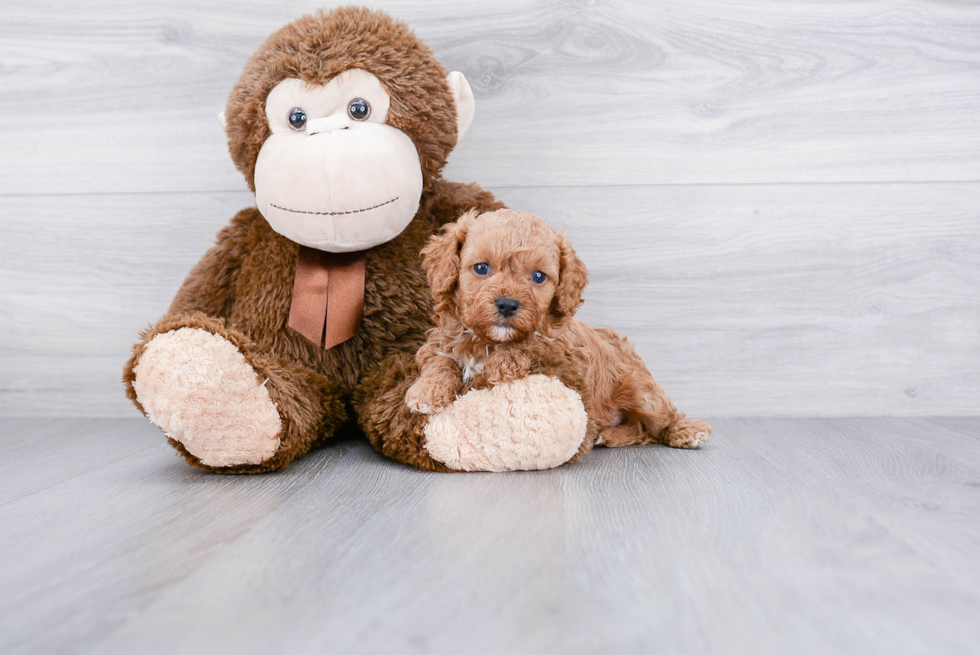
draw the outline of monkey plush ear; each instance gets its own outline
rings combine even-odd
[[[473,120],[475,111],[475,100],[469,83],[461,72],[454,71],[449,73],[447,80],[455,102],[457,115],[457,143],[462,140]]]
[[[223,111],[218,114],[218,118],[219,122],[224,130],[227,130],[227,125],[226,120],[225,111]]]
[[[553,313],[562,318],[573,316],[582,302],[583,292],[588,282],[588,272],[586,266],[577,256],[572,248],[566,234],[563,232],[558,235],[558,243],[560,254],[560,265],[559,280],[552,306]]]
[[[423,264],[430,284],[430,288],[435,304],[434,309],[437,314],[447,311],[453,305],[453,297],[460,270],[460,249],[465,240],[469,224],[477,215],[477,211],[472,209],[455,222],[445,225],[440,233],[432,237],[422,250]]]

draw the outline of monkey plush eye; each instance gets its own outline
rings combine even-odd
[[[535,270],[532,274],[532,281],[537,284],[543,284],[547,278],[546,274],[539,270]]]
[[[472,268],[475,274],[479,276],[484,276],[490,273],[490,266],[486,263],[476,263]]]
[[[305,129],[308,120],[305,111],[301,108],[297,107],[290,110],[288,121],[292,129],[299,131]]]
[[[370,116],[371,110],[370,104],[364,98],[354,98],[348,105],[348,114],[352,120],[359,121],[365,121]]]

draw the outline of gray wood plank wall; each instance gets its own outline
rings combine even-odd
[[[479,102],[475,125],[449,161],[446,178],[480,182],[514,207],[529,210],[567,230],[594,275],[581,317],[627,333],[680,407],[706,417],[749,415],[976,415],[980,378],[980,3],[950,1],[836,2],[685,0],[662,2],[399,1],[374,4],[410,22],[448,68],[464,71]],[[216,116],[249,54],[277,27],[321,5],[301,2],[6,0],[0,6],[0,415],[132,416],[119,382],[119,370],[138,331],[163,312],[181,280],[232,213],[253,201],[229,158]]]

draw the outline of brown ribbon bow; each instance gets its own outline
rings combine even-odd
[[[294,287],[288,325],[314,343],[325,349],[329,349],[353,337],[359,326],[363,309],[365,270],[365,252],[331,253],[301,246],[297,261]]]

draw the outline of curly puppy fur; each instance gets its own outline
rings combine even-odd
[[[538,372],[556,377],[579,392],[591,421],[590,433],[596,444],[612,447],[659,442],[673,447],[695,448],[709,439],[711,426],[697,420],[686,420],[649,372],[629,342],[611,330],[591,327],[573,318],[588,280],[587,270],[563,233],[559,234],[538,217],[522,212],[503,209],[480,215],[475,209],[445,227],[422,251],[434,301],[436,326],[416,356],[421,376],[406,392],[406,402],[415,413],[433,413],[451,402],[464,386],[493,386]]]
[[[250,59],[228,98],[226,113],[228,144],[232,158],[253,191],[255,160],[270,132],[265,110],[266,95],[282,80],[292,77],[320,85],[346,69],[361,68],[377,76],[392,98],[387,123],[407,133],[417,148],[423,175],[423,190],[418,213],[400,236],[367,252],[363,318],[356,336],[326,351],[287,327],[299,245],[274,232],[255,207],[241,210],[217,236],[216,244],[189,273],[165,316],[142,335],[122,373],[128,397],[143,412],[134,386],[141,357],[154,336],[186,328],[205,330],[234,344],[266,387],[282,418],[281,444],[274,457],[259,464],[218,467],[206,465],[175,440],[170,442],[192,465],[217,473],[252,473],[279,470],[350,423],[353,415],[374,446],[386,455],[422,469],[447,470],[428,455],[423,446],[425,418],[410,414],[403,401],[408,378],[415,375],[413,356],[431,325],[431,298],[418,253],[435,230],[473,207],[486,212],[504,206],[476,185],[444,181],[439,174],[457,139],[456,110],[446,71],[423,42],[404,24],[383,13],[361,8],[347,7],[305,16],[272,35]]]

